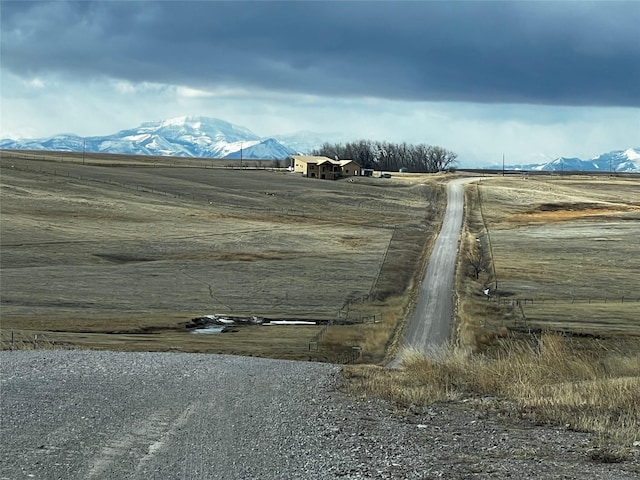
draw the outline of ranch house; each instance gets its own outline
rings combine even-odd
[[[296,155],[290,157],[294,172],[300,173],[304,176],[312,178],[327,179],[335,180],[341,177],[356,176],[360,175],[360,166],[352,160],[335,160],[322,156],[300,156]]]

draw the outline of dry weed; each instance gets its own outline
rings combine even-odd
[[[394,370],[373,369],[362,366],[356,371],[349,367],[344,370],[349,383],[349,389],[363,395],[371,395],[395,401],[403,405],[423,405],[434,402],[476,396],[488,396],[512,400],[518,403],[521,413],[537,422],[561,425],[580,431],[592,432],[614,444],[629,445],[640,439],[640,377],[637,370],[633,371],[640,361],[640,355],[609,351],[601,358],[602,352],[587,353],[576,351],[562,336],[545,333],[534,342],[524,342],[518,338],[503,339],[500,344],[500,353],[494,356],[471,354],[466,350],[457,348],[429,355],[415,351],[404,352],[402,369]]]

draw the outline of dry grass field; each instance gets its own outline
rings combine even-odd
[[[308,179],[282,170],[262,169],[258,162],[244,161],[244,170],[229,168],[229,162],[173,158],[57,153],[1,152],[1,331],[44,335],[70,347],[124,350],[169,350],[230,353],[299,359],[336,360],[335,352],[351,351],[351,346],[361,346],[366,361],[380,361],[406,306],[406,299],[439,224],[443,195],[442,176],[425,177],[420,183],[391,179],[361,178],[333,182]],[[337,320],[353,324],[332,326],[317,351],[309,351],[308,340],[323,327],[238,327],[225,334],[193,335],[184,326],[194,317],[215,313],[280,319]],[[374,314],[377,323],[358,324]]]
[[[577,333],[623,333],[640,336],[640,257],[639,252],[640,224],[640,179],[626,179],[590,177],[530,177],[492,180],[476,187],[482,202],[482,211],[489,234],[482,237],[484,243],[491,243],[496,274],[487,282],[494,287],[497,280],[496,299],[508,305],[519,299],[518,312],[512,312],[513,320],[540,328],[565,330]]]
[[[457,274],[458,306],[458,335],[450,349],[428,357],[415,352],[405,352],[403,369],[395,371],[376,367],[347,366],[345,389],[356,394],[387,398],[405,406],[462,400],[483,409],[487,400],[499,404],[505,415],[519,415],[541,423],[595,433],[594,461],[623,461],[640,439],[640,259],[638,244],[640,236],[640,178],[573,177],[524,177],[491,177],[466,187],[467,210]]]

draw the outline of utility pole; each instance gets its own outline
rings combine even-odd
[[[85,159],[86,143],[86,139],[83,139],[83,149],[82,160],[82,164],[85,165]]]
[[[502,175],[504,178],[505,174],[505,157],[503,152],[502,161]]]
[[[243,167],[243,142],[241,142],[240,157],[240,162],[241,170]]]

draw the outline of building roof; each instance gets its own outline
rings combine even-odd
[[[352,160],[340,160],[339,162],[340,166],[344,166],[350,163],[352,163],[358,166],[360,165],[356,162]]]
[[[337,165],[344,166],[350,163],[354,163],[355,165],[359,165],[355,161],[347,159],[341,160],[334,160],[328,157],[324,156],[313,156],[297,155],[293,155],[290,157],[296,161],[304,163],[315,163],[319,164],[327,162]]]
[[[339,166],[340,164],[339,162],[327,158],[318,162],[318,165],[325,164],[329,164],[335,166]]]
[[[325,156],[311,156],[297,155],[293,155],[290,157],[296,161],[298,161],[304,163],[320,163],[325,161],[329,161],[333,162],[334,161]]]

